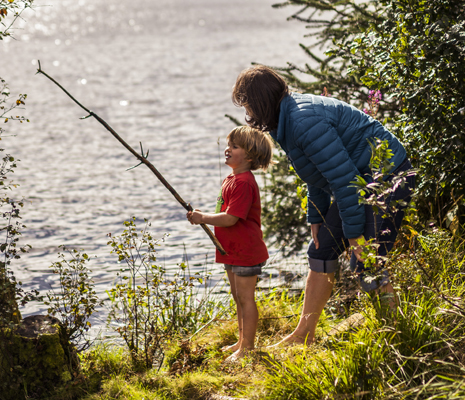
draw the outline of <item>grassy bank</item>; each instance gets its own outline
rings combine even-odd
[[[265,348],[291,331],[298,322],[302,298],[283,291],[262,292],[257,294],[260,317],[257,336],[257,349],[241,362],[236,364],[227,364],[223,362],[227,355],[220,351],[221,347],[235,342],[237,327],[234,316],[230,315],[209,325],[190,340],[180,338],[167,343],[164,361],[160,369],[138,370],[133,366],[130,355],[122,348],[101,345],[81,354],[82,370],[68,386],[49,398],[94,400],[99,399],[212,399],[212,394],[251,399],[459,399],[465,398],[465,306],[464,302],[465,282],[463,245],[442,232],[430,232],[425,235],[416,235],[392,256],[389,264],[398,292],[399,306],[392,312],[385,304],[385,299],[360,293],[352,285],[349,273],[341,273],[333,298],[328,304],[318,326],[316,343],[308,347],[296,346],[274,349]],[[357,316],[353,325],[341,323],[353,315]]]

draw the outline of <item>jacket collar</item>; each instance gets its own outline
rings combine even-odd
[[[283,99],[280,104],[280,111],[277,129],[270,132],[270,134],[278,143],[281,147],[287,154],[288,148],[286,144],[286,137],[285,137],[287,121],[287,109],[289,101],[293,101],[291,95],[286,95]]]

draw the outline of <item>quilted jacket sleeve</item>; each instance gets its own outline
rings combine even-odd
[[[347,238],[354,238],[364,234],[365,218],[364,206],[360,204],[356,189],[352,187],[350,182],[355,180],[355,176],[360,174],[358,170],[353,163],[336,130],[332,125],[325,120],[320,119],[311,124],[301,124],[300,129],[296,129],[294,138],[297,146],[301,148],[308,160],[313,163],[328,182],[331,191],[338,205],[343,227],[344,233]],[[313,218],[312,211],[309,217]]]
[[[310,223],[319,223],[323,222],[323,218],[326,214],[329,208],[331,199],[329,194],[321,189],[313,186],[308,186],[307,205],[307,221]]]

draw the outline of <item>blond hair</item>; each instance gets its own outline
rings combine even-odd
[[[248,126],[241,126],[233,129],[227,136],[227,140],[244,149],[247,157],[252,159],[250,169],[253,170],[261,169],[266,170],[272,162],[273,142],[267,133]]]

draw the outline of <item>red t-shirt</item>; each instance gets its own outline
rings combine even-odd
[[[216,212],[223,212],[240,218],[233,226],[227,227],[215,227],[215,234],[228,255],[221,255],[217,249],[216,254],[216,262],[240,266],[253,266],[268,260],[268,252],[265,244],[263,240],[260,217],[261,213],[261,209],[259,189],[253,174],[249,171],[235,175],[229,175],[223,182],[221,191],[217,205]]]

